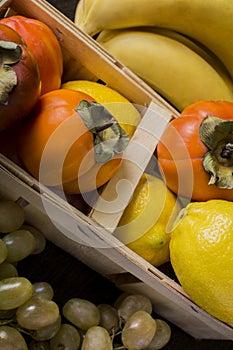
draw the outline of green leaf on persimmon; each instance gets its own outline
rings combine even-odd
[[[21,46],[13,42],[5,41],[0,40],[0,104],[7,104],[9,96],[13,89],[17,84],[17,76],[14,70],[11,66],[19,62],[21,58],[22,54],[22,50]]]
[[[104,163],[112,159],[116,155],[124,151],[129,141],[129,136],[119,124],[117,120],[113,116],[104,106],[94,101],[90,102],[86,100],[82,100],[79,104],[75,109],[79,114],[87,128],[92,132],[93,136],[95,159],[97,163]]]

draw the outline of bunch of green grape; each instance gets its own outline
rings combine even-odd
[[[166,321],[153,317],[152,304],[149,298],[143,295],[122,293],[113,305],[103,304],[96,305],[89,300],[76,297],[69,299],[61,307],[53,300],[54,292],[52,285],[47,282],[40,282],[32,283],[26,278],[18,274],[17,263],[31,254],[38,254],[44,250],[46,244],[46,240],[42,233],[34,227],[25,223],[25,213],[20,204],[11,200],[0,200],[0,349],[9,350],[121,350],[125,349],[134,350],[155,350],[163,348],[169,341],[171,336],[171,329]]]
[[[62,313],[65,318],[81,332],[80,349],[83,350],[121,350],[125,349],[132,350],[156,350],[161,349],[169,342],[171,335],[171,329],[167,322],[161,319],[152,317],[152,305],[150,300],[147,296],[140,294],[134,294],[122,293],[119,298],[115,301],[114,305],[106,304],[102,304],[96,305],[87,300],[79,298],[73,298],[68,300],[64,305],[62,309]],[[69,347],[64,347],[64,349],[76,349]],[[52,344],[57,335],[49,343]],[[57,347],[51,347],[52,350],[59,348]]]

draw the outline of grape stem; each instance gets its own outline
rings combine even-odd
[[[0,322],[0,326],[6,325],[9,324],[10,324],[15,320],[11,319],[9,320],[1,320]]]
[[[115,332],[113,329],[111,336],[112,339],[114,339],[114,338],[122,333],[122,330],[119,331],[115,333]]]
[[[28,334],[26,335],[31,335],[31,332],[28,331],[22,328],[16,323],[15,324],[15,320],[14,319],[11,319],[7,320],[0,320],[0,326],[7,325],[8,325],[14,328],[20,332],[21,333]]]

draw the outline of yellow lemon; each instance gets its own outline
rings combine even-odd
[[[132,136],[141,118],[140,114],[136,107],[127,99],[119,93],[113,89],[107,86],[97,82],[85,80],[73,80],[75,81],[70,81],[63,84],[62,88],[81,91],[89,95],[106,108],[118,121],[121,127],[128,133],[129,137]]]
[[[171,234],[170,249],[170,253],[171,263],[178,279],[184,290],[191,298],[194,302],[210,314],[225,322],[233,323],[233,202],[222,200],[210,200],[206,202],[192,202],[180,211]]]
[[[153,175],[144,173],[141,178],[137,186],[130,202],[126,208],[122,216],[115,234],[118,239],[143,258],[155,266],[158,266],[169,261],[169,250],[170,230],[171,226],[181,207],[179,202],[176,197],[166,186],[163,180]]]

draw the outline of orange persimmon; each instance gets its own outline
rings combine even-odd
[[[27,47],[23,39],[16,31],[0,22],[0,131],[4,131],[19,123],[32,109],[40,96],[41,86],[40,77],[37,62]]]
[[[30,114],[22,127],[19,138],[18,147],[18,153],[24,167],[37,179],[42,183],[50,187],[62,186],[64,191],[71,194],[90,191],[106,183],[117,170],[121,163],[123,150],[128,141],[128,136],[121,128],[118,123],[106,109],[85,93],[66,89],[59,89],[46,93],[40,97],[35,107]],[[83,179],[80,187],[79,185],[79,179]]]
[[[63,57],[61,47],[57,38],[51,29],[44,23],[38,20],[19,15],[15,15],[7,17],[0,20],[0,23],[4,24],[14,29],[18,33],[19,33],[26,43],[28,48],[31,52],[37,61],[40,73],[41,83],[41,94],[60,88],[61,84],[61,80],[63,71]]]
[[[196,201],[203,201],[211,199],[220,199],[233,200],[233,107],[233,103],[228,101],[200,101],[186,107],[178,118],[172,120],[168,125],[158,144],[157,151],[158,163],[159,167],[168,187],[174,192],[179,195]]]

